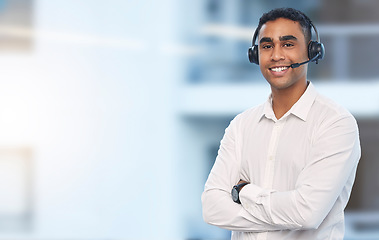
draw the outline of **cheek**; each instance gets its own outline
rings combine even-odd
[[[304,51],[300,51],[296,52],[294,51],[292,52],[288,52],[287,57],[287,59],[293,62],[293,63],[298,62],[298,63],[308,60],[307,52],[306,54]]]
[[[306,47],[305,46],[301,52],[304,54],[301,54],[302,59],[307,59],[308,61],[308,48]]]
[[[269,59],[270,61],[270,57],[267,51],[264,51],[258,50],[258,57],[260,65],[262,64],[260,63],[265,64]]]
[[[260,54],[259,57],[259,64],[261,71],[265,70],[271,62],[271,58],[267,55],[269,54]]]
[[[260,62],[259,67],[261,72],[263,72],[265,68],[264,67],[264,63]]]
[[[269,71],[267,67],[267,65],[266,67],[264,63],[259,65],[261,74],[266,78],[267,78],[269,73],[268,73]]]

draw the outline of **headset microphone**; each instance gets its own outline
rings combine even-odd
[[[317,61],[316,59],[320,56],[320,53],[317,53],[312,59],[299,63],[295,63],[290,65],[291,68],[296,68],[304,64],[315,61],[315,59],[316,61],[316,64],[318,64],[318,59]]]

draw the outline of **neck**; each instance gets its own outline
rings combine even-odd
[[[292,87],[293,88],[277,89],[272,88],[272,104],[274,113],[277,119],[279,119],[287,112],[291,109],[294,104],[298,101],[305,91],[308,85],[307,81],[302,82],[302,83]]]

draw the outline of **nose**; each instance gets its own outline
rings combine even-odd
[[[272,51],[272,55],[271,57],[272,61],[277,61],[284,60],[285,58],[283,51],[280,47],[274,47]]]

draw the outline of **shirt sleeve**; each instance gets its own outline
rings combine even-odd
[[[235,127],[231,123],[230,129],[226,131],[220,147],[219,155],[209,177],[202,197],[203,201],[203,214],[206,221],[211,224],[231,230],[256,232],[280,230],[311,229],[317,229],[330,211],[350,178],[355,175],[355,171],[360,155],[360,148],[358,130],[355,119],[349,115],[338,119],[329,120],[316,136],[314,140],[308,163],[298,177],[295,188],[290,191],[276,191],[272,189],[264,189],[252,183],[245,186],[240,193],[241,205],[236,204],[231,200],[230,193],[231,188],[239,179],[239,170],[240,164],[235,149]]]

